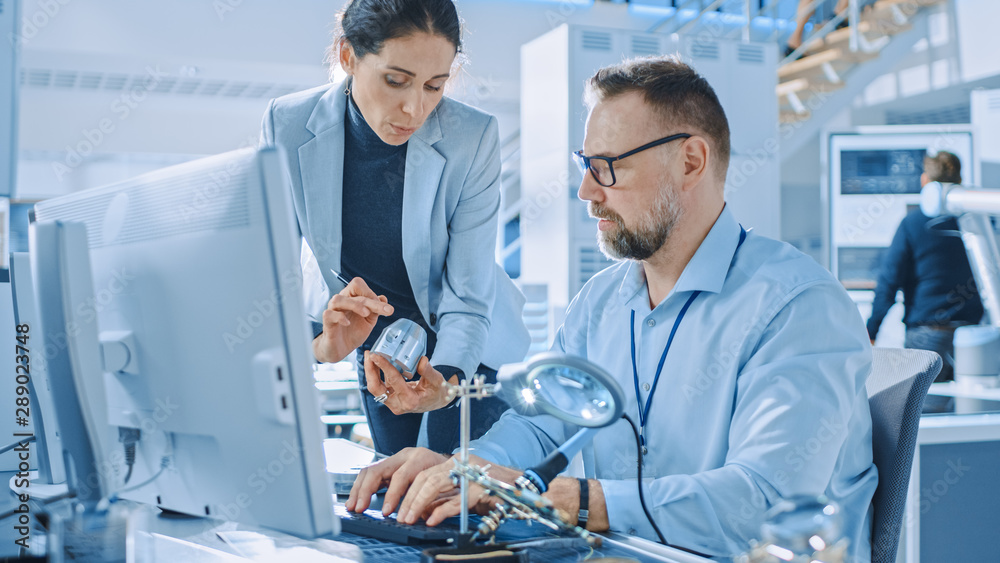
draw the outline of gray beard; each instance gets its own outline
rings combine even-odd
[[[591,201],[590,206],[590,215],[609,220],[615,223],[616,228],[608,231],[598,231],[597,237],[600,250],[607,257],[614,260],[630,259],[635,260],[646,260],[661,248],[668,239],[682,214],[672,189],[664,189],[649,212],[642,219],[634,230],[627,229],[620,215],[603,207],[598,207]]]

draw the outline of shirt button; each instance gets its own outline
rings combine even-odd
[[[656,323],[654,319],[650,319],[648,320],[647,321],[647,326],[652,327],[654,327]]]
[[[648,392],[650,390],[650,386],[649,383],[644,383],[642,387],[643,387],[643,390]]]
[[[430,316],[429,320],[431,325],[435,325],[437,322],[437,316],[435,313],[431,313]]]
[[[634,528],[630,528],[627,532],[629,536],[630,535],[634,536],[638,533],[637,532]]]

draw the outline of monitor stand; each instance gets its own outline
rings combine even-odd
[[[29,485],[24,487],[17,487],[15,484],[19,479],[17,475],[12,476],[9,481],[9,488],[15,494],[28,494],[31,498],[46,501],[68,493],[68,487],[65,482],[53,484],[40,482],[39,471],[29,471],[28,474]]]

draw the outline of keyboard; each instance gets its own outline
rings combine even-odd
[[[341,530],[353,534],[405,545],[444,544],[458,540],[462,536],[457,522],[446,521],[436,526],[429,526],[420,523],[412,525],[396,522],[395,513],[387,517],[383,516],[380,511],[370,509],[361,514],[350,512],[341,505],[336,505],[335,511],[340,520]],[[469,531],[462,539],[467,540],[471,538],[473,532]],[[474,530],[477,523],[470,522],[470,530]]]

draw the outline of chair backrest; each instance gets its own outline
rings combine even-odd
[[[942,359],[934,352],[912,349],[874,348],[872,370],[866,385],[873,424],[873,459],[878,471],[879,481],[873,500],[872,563],[890,563],[895,562],[923,399],[942,366]]]

